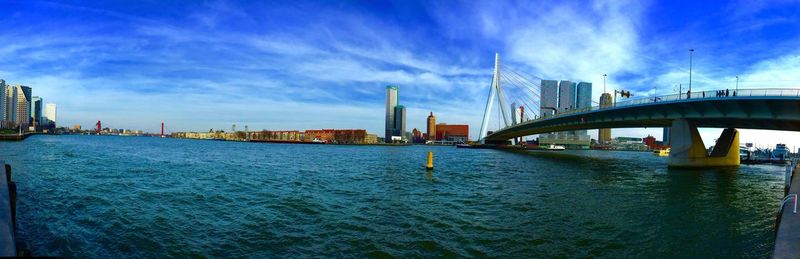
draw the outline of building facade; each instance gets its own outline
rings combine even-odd
[[[32,103],[31,124],[35,127],[40,128],[42,124],[43,110],[43,102],[41,98],[35,95],[32,99]]]
[[[45,119],[49,125],[50,128],[55,128],[57,125],[57,105],[54,103],[47,103],[45,106],[45,111],[44,113]]]
[[[31,114],[32,90],[29,86],[17,85],[16,88],[16,99],[15,116],[14,123],[19,127],[27,128],[30,122]]]
[[[469,138],[469,125],[465,125],[449,124],[441,123],[436,125],[436,132],[435,136],[437,141],[452,141],[458,143],[467,143]]]
[[[541,80],[540,99],[540,116],[546,117],[554,115],[558,108],[558,81],[554,80]]]
[[[430,114],[427,118],[427,124],[426,139],[429,140],[435,140],[436,126],[436,118],[431,111]]]
[[[395,108],[398,104],[398,86],[386,86],[386,107],[385,130],[385,139],[387,142],[391,142],[391,138],[394,134],[395,130]]]
[[[395,106],[394,119],[394,131],[393,136],[400,136],[405,142],[408,138],[406,131],[406,108],[402,105]]]

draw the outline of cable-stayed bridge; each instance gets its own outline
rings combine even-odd
[[[739,166],[739,136],[736,128],[800,131],[800,89],[748,89],[694,92],[644,98],[615,103],[609,107],[596,106],[557,112],[553,115],[539,116],[539,92],[535,88],[539,85],[527,77],[500,64],[499,56],[496,56],[494,73],[480,134],[480,143],[505,143],[518,137],[553,132],[607,128],[671,127],[670,136],[672,149],[670,155],[669,166],[682,167]],[[711,153],[707,152],[697,129],[699,127],[725,128]],[[500,129],[487,136],[487,129],[495,97],[498,101],[504,124]],[[520,100],[527,112],[521,121],[512,121],[508,118],[510,114],[503,98],[511,100]],[[512,95],[506,94],[507,88],[519,87],[525,89],[518,85],[525,85],[528,90],[516,92]],[[528,94],[527,102],[517,94]]]

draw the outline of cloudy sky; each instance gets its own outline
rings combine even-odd
[[[10,83],[30,85],[45,101],[59,104],[59,125],[81,124],[86,127],[101,119],[109,127],[156,131],[163,120],[170,131],[229,129],[231,124],[262,129],[364,128],[373,133],[383,133],[386,84],[400,85],[400,102],[408,108],[408,128],[425,128],[425,116],[432,110],[441,122],[470,124],[472,138],[476,138],[491,79],[495,51],[500,54],[503,64],[532,77],[589,81],[594,83],[594,101],[602,91],[602,74],[608,74],[607,89],[626,89],[640,97],[675,93],[675,84],[688,85],[688,49],[694,48],[692,90],[734,88],[738,74],[740,88],[800,88],[800,2],[796,1],[606,1],[518,1],[340,1],[310,2],[156,1],[0,1],[0,77]],[[780,141],[800,147],[800,137],[797,133],[742,130],[742,142],[755,141],[768,146]],[[649,133],[661,138],[660,129],[615,129],[614,135],[645,136]],[[709,143],[720,130],[704,130],[703,135]]]

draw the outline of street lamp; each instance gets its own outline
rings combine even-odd
[[[695,49],[689,49],[690,59],[690,72],[689,77],[690,75],[689,86],[689,90],[687,91],[691,92],[692,80],[692,58],[694,50]]]
[[[736,91],[738,91],[738,87],[739,77],[737,74],[736,79],[736,89],[735,87]]]

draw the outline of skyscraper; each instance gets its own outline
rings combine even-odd
[[[397,105],[396,107],[395,105],[394,117],[395,121],[394,122],[394,136],[399,136],[404,139],[407,139],[406,128],[406,108],[402,105]]]
[[[606,128],[604,129],[599,129],[598,138],[598,142],[602,144],[609,143],[611,140],[611,129]],[[612,99],[610,94],[608,93],[603,93],[600,98],[600,108],[607,108],[612,106]]]
[[[570,111],[575,109],[576,92],[575,88],[575,84],[567,80],[562,80],[559,82],[558,109],[558,113],[562,113]],[[558,138],[571,139],[575,135],[574,131],[565,131],[561,132],[557,132]]]
[[[392,142],[392,137],[394,133],[395,126],[395,108],[398,103],[398,87],[390,85],[386,87],[386,105],[385,138],[385,142],[390,143]]]
[[[558,110],[558,81],[554,80],[541,80],[540,99],[540,116],[546,117],[551,116]]]
[[[16,126],[17,102],[18,97],[17,92],[17,87],[8,85],[5,88],[5,97],[3,105],[5,107],[5,111],[4,115],[5,119],[5,123],[4,128],[12,128]]]
[[[31,123],[37,127],[41,126],[39,125],[44,125],[42,122],[43,103],[41,98],[35,95],[32,99]]]
[[[57,105],[53,103],[47,103],[45,106],[45,112],[44,114],[48,123],[50,127],[54,128],[57,124]]]
[[[23,127],[27,127],[29,123],[31,115],[30,108],[31,110],[32,90],[29,86],[18,85],[15,87],[15,97],[14,104],[15,108],[13,121],[15,122],[16,126]]]
[[[2,128],[6,128],[7,119],[6,114],[7,116],[7,87],[6,82],[2,79],[0,79],[0,123],[2,123]]]
[[[592,84],[587,82],[578,82],[576,89],[576,102],[575,107],[579,110],[590,109],[591,107]],[[588,135],[587,130],[578,130],[574,132],[578,138],[589,139],[591,138]]]
[[[435,139],[436,129],[436,118],[431,111],[430,114],[427,118],[427,139],[430,140],[437,140]]]
[[[561,113],[570,110],[575,109],[575,101],[576,93],[575,86],[572,82],[565,80],[561,80],[559,84],[558,91],[558,109],[559,113]]]

